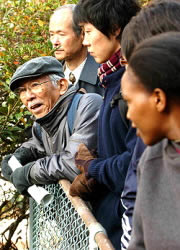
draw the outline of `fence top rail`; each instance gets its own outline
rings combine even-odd
[[[115,250],[115,249],[112,244],[108,238],[104,228],[99,224],[88,207],[88,204],[79,197],[72,197],[69,193],[71,183],[67,180],[63,179],[64,180],[60,180],[59,183],[62,187],[68,198],[71,202],[78,213],[87,227],[88,227],[90,233],[90,237],[97,243],[98,247],[102,250]]]

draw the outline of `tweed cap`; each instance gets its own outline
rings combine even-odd
[[[16,89],[23,80],[34,77],[38,77],[42,75],[49,74],[56,74],[63,78],[64,78],[64,74],[62,65],[56,58],[49,56],[44,56],[42,57],[38,57],[30,60],[25,63],[19,67],[17,69],[11,79],[10,84],[10,88],[13,92]]]

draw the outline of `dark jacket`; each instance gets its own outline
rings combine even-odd
[[[122,228],[121,225],[122,214],[124,210],[121,203],[121,195],[124,187],[124,183],[127,171],[133,152],[136,139],[136,131],[131,126],[128,130],[121,117],[118,109],[118,105],[116,105],[112,108],[110,104],[113,96],[119,92],[120,88],[120,81],[124,71],[124,67],[108,76],[104,77],[103,82],[105,81],[106,88],[105,91],[104,101],[100,111],[98,131],[98,152],[99,158],[91,162],[88,169],[88,174],[94,178],[105,187],[104,195],[101,195],[93,204],[94,215],[97,219],[104,227],[116,250],[120,249],[121,243]]]
[[[82,71],[78,82],[76,85],[77,89],[85,89],[87,93],[96,93],[102,95],[103,95],[104,91],[104,90],[99,84],[99,79],[97,75],[97,71],[99,67],[99,65],[90,54],[88,54],[87,59]]]
[[[138,137],[136,143],[131,162],[130,163],[125,181],[124,189],[122,195],[122,203],[125,209],[125,214],[124,212],[122,221],[123,231],[123,235],[121,239],[122,247],[121,245],[121,250],[126,250],[129,244],[130,238],[131,238],[132,226],[132,218],[134,210],[135,203],[137,191],[137,167],[141,156],[144,151],[145,147],[146,147],[142,140]]]
[[[72,134],[70,135],[67,119],[68,108],[75,92],[74,87],[72,87],[62,96],[60,98],[58,102],[48,114],[43,117],[36,120],[41,126],[41,138],[40,138],[35,125],[33,127],[33,137],[22,145],[22,147],[30,148],[34,155],[38,152],[45,155],[43,158],[36,160],[33,166],[32,166],[30,175],[33,183],[40,184],[49,184],[54,183],[63,178],[69,179],[71,182],[79,172],[74,161],[74,156],[78,149],[79,144],[82,143],[86,144],[91,149],[96,148],[97,142],[97,123],[100,107],[102,103],[102,96],[92,93],[83,94],[81,98],[76,112],[76,116],[74,122],[74,128]]]

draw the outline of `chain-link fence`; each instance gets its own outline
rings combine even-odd
[[[51,193],[54,197],[52,201],[48,206],[38,205],[35,201],[31,199],[30,204],[30,250],[96,250],[94,249],[110,250],[114,249],[111,243],[108,239],[103,228],[95,219],[91,213],[89,208],[87,204],[78,197],[70,197],[69,192],[70,183],[66,180],[62,180],[59,184],[46,185],[45,189]]]

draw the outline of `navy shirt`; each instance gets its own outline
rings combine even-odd
[[[125,214],[124,212],[122,221],[123,227],[123,235],[121,239],[122,246],[121,250],[123,250],[127,249],[131,238],[132,226],[132,220],[134,209],[137,191],[137,167],[141,156],[144,151],[146,146],[141,139],[142,138],[137,138],[137,139],[134,151],[131,162],[130,163],[125,181],[124,190],[123,189],[122,199],[122,203],[125,209]]]

